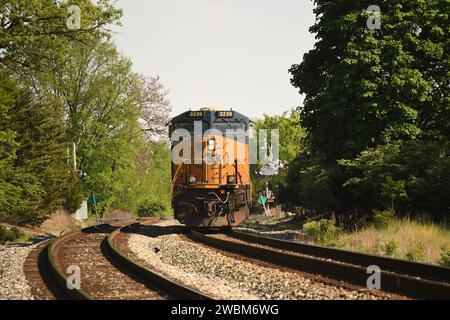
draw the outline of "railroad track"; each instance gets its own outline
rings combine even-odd
[[[41,275],[47,275],[46,281],[50,290],[38,288],[43,299],[141,299],[160,300],[171,299],[208,300],[212,297],[181,284],[149,268],[132,253],[128,247],[128,239],[130,234],[140,233],[147,225],[155,224],[155,220],[142,224],[137,223],[123,227],[104,225],[83,230],[57,239],[49,245],[44,244],[37,248],[34,256],[38,255]],[[252,235],[237,231],[232,231],[225,234],[209,234],[184,229],[173,232],[184,233],[192,240],[228,252],[281,267],[309,273],[336,282],[342,281],[364,289],[368,278],[367,267],[375,265],[381,268],[382,291],[420,299],[450,299],[450,269],[434,266],[322,247]],[[68,269],[71,265],[81,267],[81,289],[69,290],[67,286]],[[37,278],[34,271],[32,279]]]
[[[124,300],[128,299],[137,300],[198,299],[210,299],[210,297],[170,280],[159,274],[139,265],[138,263],[127,257],[125,244],[123,240],[126,233],[132,232],[139,223],[122,228],[118,228],[107,224],[90,228],[64,236],[55,240],[42,251],[46,259],[41,259],[41,268],[48,268],[51,275],[47,280],[53,288],[57,288],[58,292],[55,297],[61,299],[92,300]],[[69,289],[67,283],[72,267],[78,267],[81,275],[81,288]]]
[[[70,298],[66,294],[55,282],[51,274],[51,271],[48,264],[48,250],[50,239],[41,243],[35,248],[29,254],[24,265],[24,272],[31,289],[31,292],[34,298],[38,300],[49,300],[66,299]]]
[[[309,272],[349,282],[361,287],[366,287],[367,283],[369,266],[378,266],[381,270],[381,282],[382,290],[407,296],[412,298],[427,299],[450,299],[450,269],[441,267],[369,255],[340,250],[257,236],[237,231],[232,231],[226,234],[210,235],[192,230],[188,235],[191,239],[215,248],[296,270]]]
[[[147,282],[172,293],[173,297],[190,300],[212,300],[212,298],[205,294],[176,282],[153,270],[145,266],[132,258],[127,253],[127,245],[128,235],[135,232],[135,228],[140,226],[138,225],[130,225],[113,232],[108,238],[107,245],[114,259],[120,263],[125,268],[138,275]]]

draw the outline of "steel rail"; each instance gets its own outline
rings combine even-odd
[[[352,283],[362,287],[366,287],[369,276],[367,268],[357,265],[348,264],[331,260],[310,256],[284,252],[273,248],[267,248],[209,236],[192,230],[187,236],[196,241],[198,241],[213,247],[277,265],[290,268],[295,270],[306,271],[331,277]],[[402,294],[410,297],[422,299],[450,299],[450,285],[446,283],[435,282],[414,277],[385,271],[381,270],[381,280],[382,290]]]
[[[33,296],[39,300],[64,300],[70,298],[57,282],[51,268],[48,256],[48,252],[51,241],[45,241],[33,249],[27,257],[24,267],[24,272],[27,278]]]
[[[91,230],[94,228],[103,226],[105,225],[100,226],[92,227],[82,230],[70,233],[66,235],[56,239],[48,246],[47,253],[47,263],[51,274],[53,279],[61,290],[70,298],[76,300],[92,300],[93,298],[83,290],[78,288],[70,289],[67,284],[68,282],[68,278],[66,274],[58,265],[55,260],[59,250],[62,244],[71,239],[79,235],[84,231]]]
[[[353,264],[367,267],[375,265],[386,271],[390,271],[421,278],[433,281],[450,283],[450,268],[443,267],[397,259],[372,255],[308,244],[259,236],[233,230],[229,235],[234,238],[244,241],[274,248],[322,258],[335,260],[345,263]]]
[[[119,229],[113,232],[108,238],[106,247],[113,259],[123,268],[131,271],[138,276],[143,282],[162,290],[179,299],[194,300],[213,300],[213,298],[196,290],[176,282],[161,274],[144,266],[130,258],[116,246],[115,241],[122,232],[132,233],[134,228],[140,224],[136,223]]]

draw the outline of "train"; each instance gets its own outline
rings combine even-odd
[[[252,204],[252,187],[250,175],[249,142],[249,130],[251,123],[250,119],[237,111],[220,108],[202,108],[194,111],[189,110],[173,118],[168,125],[171,139],[172,161],[172,203],[175,219],[190,228],[230,228],[239,226],[248,218]]]

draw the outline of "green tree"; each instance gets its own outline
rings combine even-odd
[[[275,116],[263,115],[263,119],[257,119],[254,121],[257,132],[262,129],[267,130],[269,140],[271,139],[270,132],[271,130],[278,129],[280,138],[280,160],[291,161],[302,151],[301,144],[306,135],[304,130],[301,126],[300,112],[294,108],[288,112],[284,112],[281,116]]]
[[[14,139],[16,133],[10,128],[6,124],[9,119],[9,111],[15,100],[15,94],[16,88],[12,81],[7,77],[2,75],[0,78],[0,121],[2,121],[2,127],[0,127],[0,175],[6,171],[8,167],[10,167],[13,159],[15,158],[15,151],[17,146]]]
[[[132,72],[132,65],[130,61],[119,54],[111,41],[98,40],[86,46],[74,41],[66,54],[60,54],[48,64],[49,71],[33,73],[30,78],[30,82],[40,83],[39,89],[36,93],[42,101],[52,102],[65,116],[67,127],[67,141],[77,145],[77,169],[86,174],[84,182],[88,194],[96,193],[101,196],[100,209],[105,213],[113,207],[136,212],[139,202],[143,201],[141,185],[150,186],[143,178],[151,180],[151,176],[146,174],[142,175],[141,166],[138,162],[142,155],[154,151],[150,137],[162,137],[161,120],[167,118],[169,110],[165,91],[157,78],[147,79],[140,75]],[[162,101],[160,109],[154,105],[159,101]],[[163,166],[168,173],[171,167]],[[158,96],[158,100],[154,101],[154,96]],[[149,156],[147,164],[151,162]],[[170,182],[170,178],[164,180]]]
[[[4,220],[19,223],[38,222],[45,218],[52,211],[62,207],[66,200],[67,188],[71,187],[69,180],[72,171],[67,164],[65,141],[65,129],[62,121],[49,113],[47,107],[34,102],[30,93],[23,89],[18,89],[11,80],[4,78],[0,83],[3,93],[6,88],[10,91],[10,99],[2,99],[2,105],[9,104],[5,117],[0,118],[0,132],[9,132],[12,139],[10,143],[14,148],[2,148],[0,157],[3,166],[0,176],[0,180],[2,199],[0,203],[0,214]]]
[[[36,75],[44,71],[49,72],[49,61],[55,61],[70,50],[70,44],[75,42],[81,44],[109,36],[105,26],[116,23],[122,12],[105,0],[93,2],[89,0],[60,1],[44,0],[2,0],[0,4],[0,163],[0,217],[12,222],[37,222],[45,217],[47,213],[63,206],[74,212],[82,200],[82,186],[76,173],[66,166],[65,149],[66,128],[62,112],[51,95],[46,96],[44,100],[39,93],[45,86],[42,82],[36,81]],[[81,9],[81,29],[71,30],[65,25],[70,15],[66,9],[74,3]]]
[[[450,61],[448,33],[450,2],[445,0],[415,0],[385,1],[381,2],[382,18],[382,30],[370,30],[365,26],[368,15],[366,10],[373,2],[344,0],[337,1],[315,0],[317,21],[311,29],[318,40],[313,50],[304,55],[303,63],[291,67],[292,82],[306,97],[302,113],[302,123],[310,135],[312,151],[322,154],[327,162],[342,159],[351,159],[366,149],[388,140],[403,139],[413,139],[420,136],[449,136],[450,100],[450,78],[448,73]]]
[[[75,143],[77,148],[77,170],[87,175],[84,182],[88,194],[95,193],[101,195],[106,207],[110,205],[114,194],[120,193],[121,180],[126,176],[126,172],[133,170],[134,160],[143,141],[138,122],[140,107],[142,82],[141,78],[131,72],[131,62],[117,54],[114,44],[99,38],[84,44],[76,41],[69,43],[69,50],[61,52],[48,61],[46,70],[30,72],[24,82],[39,84],[33,88],[38,101],[52,106],[52,111],[63,115],[66,126],[65,138],[68,144]]]
[[[299,190],[286,201],[318,210],[332,210],[340,212],[371,212],[372,208],[384,209],[387,192],[391,201],[393,192],[401,210],[438,213],[449,212],[448,192],[440,189],[447,180],[449,129],[450,107],[449,46],[448,33],[450,2],[445,0],[418,0],[382,1],[380,5],[382,17],[381,30],[370,30],[367,25],[369,1],[357,1],[343,0],[337,1],[315,0],[317,21],[310,31],[316,34],[317,42],[313,50],[305,54],[303,61],[291,67],[292,84],[306,95],[304,105],[300,110],[302,124],[308,134],[305,151],[291,164],[287,185],[290,190]],[[386,180],[392,176],[392,185]]]
[[[6,66],[12,71],[20,75],[27,69],[42,70],[46,68],[45,60],[50,60],[60,52],[66,51],[68,44],[74,42],[87,43],[93,39],[100,37],[108,37],[109,33],[106,28],[110,24],[117,24],[122,12],[114,7],[109,0],[100,0],[95,2],[88,0],[55,1],[51,0],[1,0],[0,5],[0,63]],[[67,27],[67,21],[71,15],[67,10],[70,5],[76,5],[80,8],[81,16],[81,28],[77,30],[72,30]]]
[[[405,188],[405,181],[402,180],[396,181],[391,177],[393,176],[387,176],[386,178],[386,182],[382,184],[382,192],[381,194],[387,198],[390,202],[390,208],[392,211],[394,210],[395,200],[400,199],[405,199],[408,197]]]
[[[131,62],[119,54],[106,27],[117,23],[122,13],[108,0],[93,1],[89,0],[58,1],[46,0],[4,0],[0,5],[0,188],[0,215],[24,221],[32,219],[39,220],[52,210],[63,206],[72,212],[78,208],[81,201],[87,194],[95,193],[101,196],[100,209],[105,212],[112,208],[119,208],[136,212],[140,204],[154,200],[170,205],[170,153],[168,147],[162,142],[165,137],[165,125],[170,109],[167,93],[158,78],[147,78],[133,72]],[[68,30],[66,23],[69,16],[66,9],[73,3],[81,8],[81,28],[77,30]],[[67,165],[65,149],[73,143],[77,145],[77,172]],[[80,172],[84,174],[82,183],[79,177]],[[151,141],[161,139],[161,144]]]
[[[386,199],[395,200],[397,210],[409,212],[428,212],[437,217],[443,217],[449,212],[450,204],[450,194],[447,186],[450,182],[450,142],[438,141],[415,140],[408,142],[399,142],[381,145],[373,149],[366,150],[354,160],[343,160],[339,163],[345,168],[349,178],[344,185],[351,194],[351,202],[367,211],[376,208],[380,210],[385,209]]]
[[[341,207],[341,203],[333,188],[336,174],[336,169],[331,166],[327,166],[323,164],[323,160],[310,152],[306,144],[305,148],[295,160],[291,162],[285,181],[280,190],[280,199],[285,206],[290,207],[301,207],[307,209],[313,210],[320,213],[330,210],[336,210]]]
[[[128,185],[114,206],[126,208],[132,212],[139,213],[139,209],[146,211],[150,207],[154,207],[161,208],[158,213],[161,215],[170,215],[171,201],[171,152],[168,144],[163,142],[158,143],[152,142],[148,142],[140,153],[136,161],[136,167],[131,176],[127,181]]]
[[[264,115],[264,118],[255,120],[255,128],[258,135],[260,130],[267,130],[268,138],[271,142],[271,136],[270,132],[275,129],[279,130],[280,141],[279,152],[279,157],[281,161],[288,163],[295,159],[302,149],[302,141],[305,137],[305,132],[300,124],[300,114],[297,110],[293,109],[289,112],[285,112],[280,116],[274,116]],[[287,171],[284,169],[280,170],[278,175],[274,176],[261,177],[255,174],[264,164],[260,163],[257,165],[252,165],[251,172],[252,172],[251,176],[253,184],[253,194],[255,202],[260,192],[264,190],[267,182],[270,182],[272,190],[277,198],[280,197],[280,189],[285,183]]]

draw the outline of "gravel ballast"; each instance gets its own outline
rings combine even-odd
[[[236,231],[247,233],[258,236],[266,237],[283,240],[301,242],[306,243],[311,242],[309,237],[304,232],[293,230],[271,231],[260,231],[250,228],[241,227],[236,229]]]
[[[366,291],[354,290],[322,283],[316,280],[311,279],[297,272],[284,270],[273,267],[256,264],[246,260],[241,260],[200,244],[193,242],[182,235],[175,234],[163,235],[155,238],[148,236],[135,234],[130,236],[128,244],[130,249],[138,260],[145,261],[146,266],[156,270],[175,280],[183,283],[218,299],[242,299],[257,300],[272,299],[276,300],[327,299],[380,299],[381,297]]]
[[[37,245],[12,244],[10,245],[0,245],[0,300],[34,300],[31,290],[26,278],[23,268],[25,261],[28,255]]]

